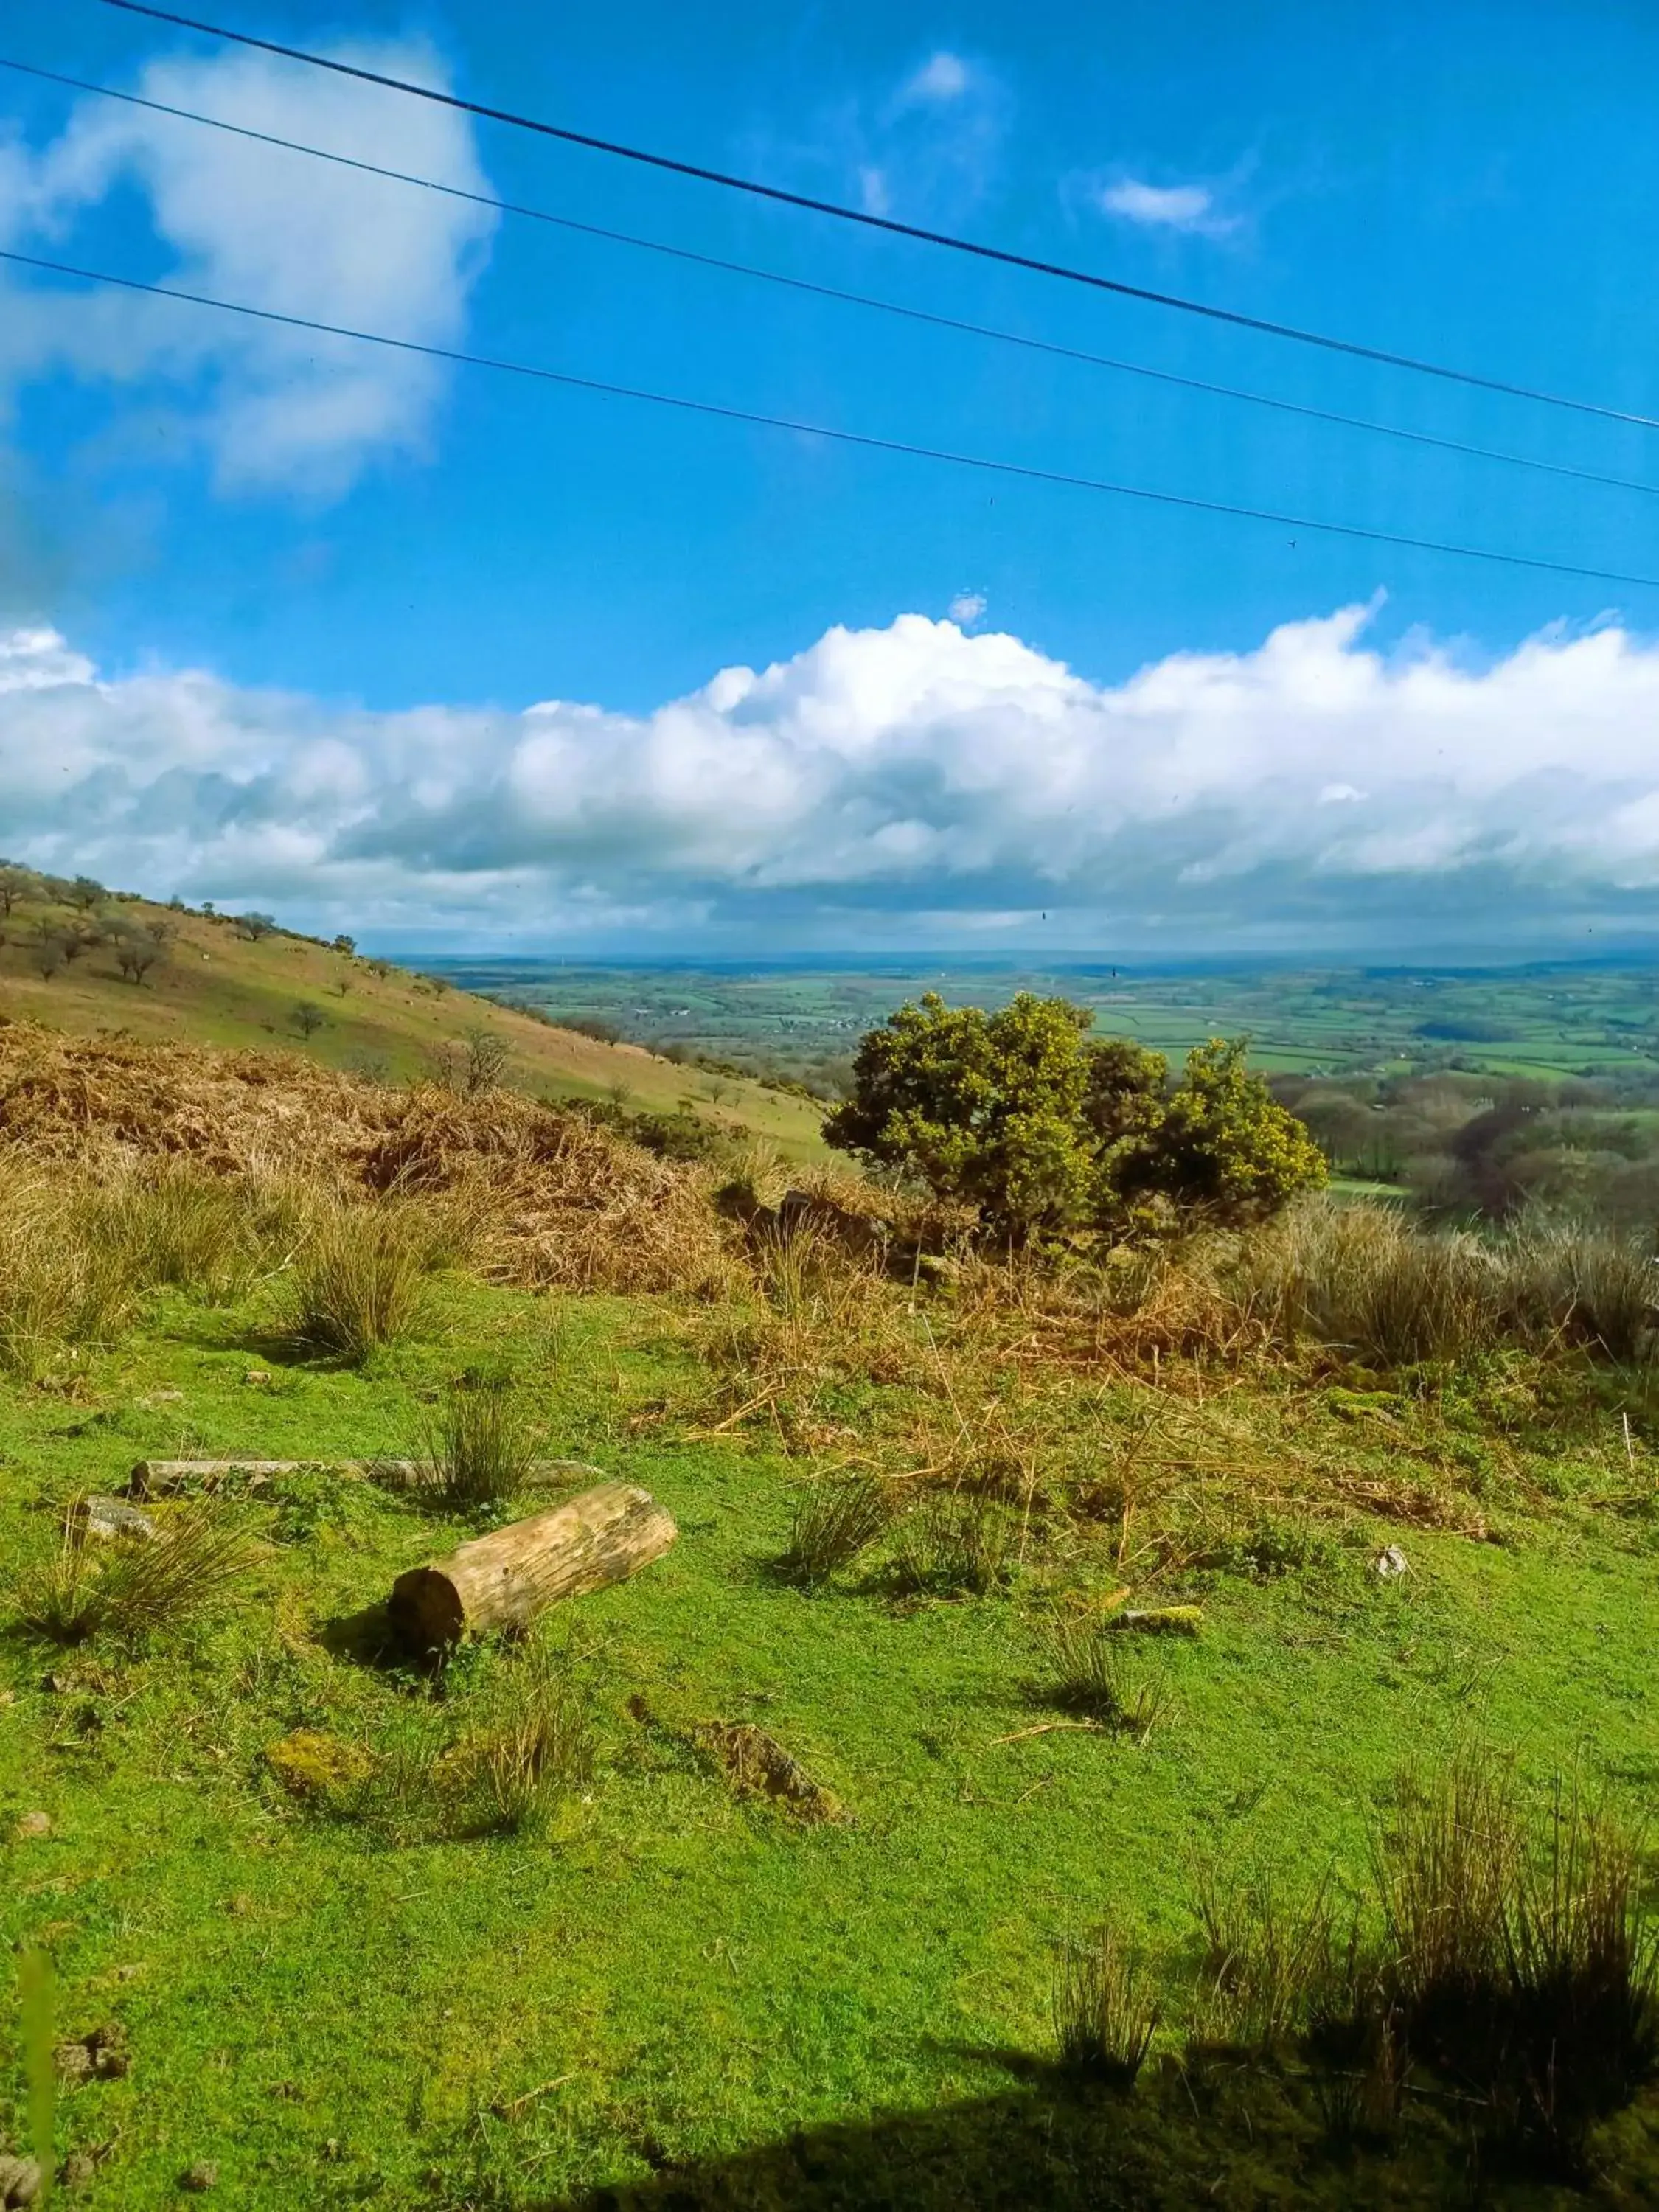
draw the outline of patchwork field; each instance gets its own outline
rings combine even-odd
[[[660,1047],[671,1043],[799,1074],[831,1070],[851,1054],[859,1036],[904,1000],[935,989],[952,1003],[1001,1006],[1019,989],[1064,995],[1094,1009],[1097,1032],[1130,1036],[1176,1058],[1212,1035],[1249,1036],[1254,1062],[1266,1070],[1297,1073],[1397,1073],[1453,1063],[1480,1073],[1533,1075],[1652,1072],[1659,1064],[1659,979],[1652,967],[1564,963],[1477,971],[1279,967],[1141,971],[1102,964],[890,963],[872,970],[817,965],[709,969],[460,958],[427,964],[461,985],[567,1017],[610,1022],[620,1035]]]

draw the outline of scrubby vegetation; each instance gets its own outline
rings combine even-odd
[[[1481,1235],[1304,1191],[1272,1217],[1172,1176],[1155,1220],[1036,1223],[1021,1237],[968,1186],[663,1156],[592,1117],[485,1087],[371,1084],[292,1059],[67,1042],[19,1024],[0,1031],[0,1534],[11,1563],[0,1655],[4,1934],[20,1955],[51,1956],[61,2088],[48,2155],[88,2203],[154,2203],[205,2163],[228,2200],[418,2206],[1324,2203],[1640,2203],[1659,2174],[1650,1798],[1658,1430],[1650,1250],[1633,1235],[1525,1220]],[[679,1542],[638,1578],[417,1667],[393,1643],[384,1603],[396,1575],[585,1480],[569,1461],[645,1486],[676,1516]],[[145,1460],[281,1462],[143,1501],[153,1533],[94,1536],[82,1506]],[[32,2124],[26,2067],[7,2061],[0,2129],[21,2156]],[[1180,1097],[1118,1061],[1144,1139]],[[1270,1130],[1236,1059],[1202,1063]]]

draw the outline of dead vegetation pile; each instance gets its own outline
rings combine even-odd
[[[453,1199],[475,1222],[477,1264],[492,1279],[526,1287],[553,1286],[621,1292],[712,1289],[726,1279],[732,1262],[706,1171],[671,1164],[573,1115],[501,1090],[468,1098],[434,1084],[408,1090],[383,1086],[289,1055],[66,1037],[27,1024],[0,1028],[0,1157],[17,1167],[63,1164],[97,1170],[168,1159],[186,1160],[219,1176],[331,1182],[348,1194]]]

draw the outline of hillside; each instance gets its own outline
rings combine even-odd
[[[1323,1209],[1069,1274],[944,1241],[940,1219],[843,1178],[802,1224],[771,1174],[735,1209],[720,1177],[517,1096],[367,1083],[301,1056],[69,1039],[16,1022],[0,1035],[0,1938],[52,1990],[56,2115],[0,2065],[0,2157],[39,2142],[77,2207],[150,2207],[211,2186],[214,2203],[425,2212],[1011,2212],[1485,2204],[1524,2212],[1616,2212],[1653,2202],[1659,2168],[1659,2014],[1651,1905],[1659,1422],[1649,1269],[1605,1238],[1436,1239],[1390,1213]],[[427,1664],[398,1644],[386,1601],[398,1575],[604,1477],[641,1486],[674,1518],[678,1540],[639,1574]],[[151,1534],[94,1544],[76,1501],[125,1490],[137,1461],[248,1461],[139,1504]],[[749,1755],[769,1742],[796,1781],[776,1793]]]
[[[502,1083],[532,1095],[618,1102],[633,1111],[666,1114],[686,1109],[720,1129],[764,1138],[792,1158],[822,1158],[817,1105],[744,1079],[710,1074],[632,1045],[605,1042],[537,1019],[394,964],[272,927],[256,936],[234,918],[163,907],[115,893],[83,909],[33,885],[14,902],[0,928],[0,1014],[74,1035],[302,1053],[319,1066],[394,1082],[434,1077],[465,1083],[473,1036],[482,1032],[500,1042]],[[122,939],[144,934],[163,949],[139,981],[122,975]]]

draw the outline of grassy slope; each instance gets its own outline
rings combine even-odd
[[[742,1124],[793,1158],[823,1158],[817,1127],[821,1109],[754,1083],[707,1076],[631,1046],[608,1044],[561,1030],[394,968],[383,976],[367,961],[281,933],[250,942],[227,920],[166,912],[135,899],[112,902],[113,908],[144,924],[162,918],[173,932],[169,959],[137,987],[122,981],[109,949],[93,950],[45,981],[33,958],[33,925],[44,909],[20,903],[6,924],[0,950],[0,1013],[82,1035],[116,1030],[145,1042],[178,1042],[239,1048],[302,1049],[325,1066],[378,1069],[396,1080],[421,1076],[447,1045],[460,1052],[470,1030],[488,1027],[509,1046],[508,1081],[534,1093],[595,1098],[625,1091],[631,1109],[669,1112],[685,1099],[705,1118]],[[293,1018],[301,1001],[323,1009],[326,1024],[303,1043]]]
[[[144,1335],[95,1360],[71,1396],[0,1386],[0,1553],[21,1561],[49,1548],[55,1501],[119,1480],[137,1456],[185,1450],[355,1455],[406,1446],[441,1378],[513,1345],[529,1364],[553,1446],[649,1485],[679,1519],[679,1546],[636,1583],[568,1607],[548,1626],[592,1686],[606,1745],[599,1778],[544,1838],[391,1845],[301,1809],[273,1784],[260,1747],[301,1724],[388,1745],[427,1709],[421,1688],[363,1662],[359,1620],[400,1569],[462,1534],[366,1486],[312,1480],[289,1506],[246,1509],[274,1546],[240,1605],[134,1664],[53,1656],[13,1629],[0,1644],[0,1834],[37,1806],[52,1815],[50,1839],[2,1844],[3,1938],[52,1948],[66,2032],[120,2021],[135,2054],[130,2077],[74,2091],[60,2116],[60,2147],[117,2142],[84,2202],[149,2207],[194,2160],[216,2159],[228,2205],[551,2206],[585,2184],[634,2185],[667,2204],[759,2145],[724,2203],[1432,2204],[1463,2200],[1465,2153],[1425,2104],[1396,2156],[1354,2160],[1332,2148],[1306,2089],[1147,2081],[1132,2104],[1070,2101],[1042,2076],[1053,1941],[1107,1908],[1142,1931],[1174,1978],[1192,1936],[1190,1862],[1211,1851],[1310,1884],[1328,1863],[1356,1886],[1398,1762],[1483,1719],[1534,1782],[1575,1761],[1627,1812],[1652,1799],[1659,1635],[1652,1517],[1599,1517],[1569,1501],[1607,1485],[1606,1440],[1565,1446],[1534,1477],[1563,1497],[1553,1519],[1515,1518],[1504,1547],[1406,1529],[1411,1577],[1377,1582],[1368,1528],[1305,1576],[1213,1581],[1204,1639],[1167,1651],[1176,1711],[1143,1747],[1063,1731],[999,1742],[1037,1721],[1036,1592],[972,1602],[900,1603],[868,1579],[809,1598],[769,1579],[799,1471],[759,1438],[698,1433],[702,1379],[666,1302],[548,1301],[454,1285],[434,1340],[387,1356],[367,1376],[277,1362],[259,1312],[167,1300]],[[805,1832],[735,1803],[674,1730],[711,1716],[761,1721],[848,1801],[857,1826]],[[1626,2119],[1603,2203],[1646,2203],[1659,2172],[1651,2112]],[[1496,2177],[1500,2202],[1565,2205],[1578,2192]],[[986,2159],[1013,2146],[1030,2185],[997,2197]],[[22,2131],[15,2070],[0,2081],[0,2126]],[[1105,1540],[1077,1570],[1091,1587],[1116,1579]],[[486,1651],[453,1686],[460,1699],[508,1655]],[[504,2118],[492,2108],[556,2081]]]

